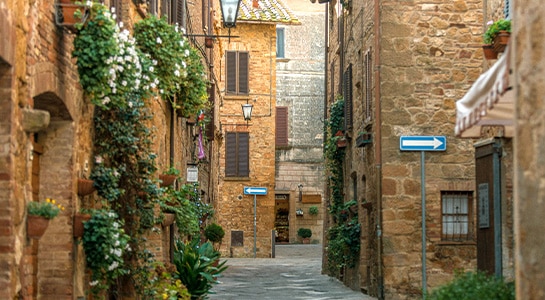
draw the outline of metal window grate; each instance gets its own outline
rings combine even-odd
[[[473,239],[472,218],[472,203],[471,192],[442,192],[442,241],[467,241]]]

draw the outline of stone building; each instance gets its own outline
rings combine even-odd
[[[275,226],[277,233],[276,242],[300,242],[297,232],[299,228],[309,228],[312,232],[311,242],[322,242],[323,232],[323,218],[325,210],[323,203],[323,184],[324,180],[323,163],[323,150],[324,66],[324,6],[309,5],[307,0],[299,0],[289,2],[290,7],[301,23],[300,27],[277,25],[277,51],[276,60],[277,64],[276,149],[276,193]],[[319,208],[317,216],[308,212],[311,207]],[[297,210],[304,213],[297,215]]]
[[[93,144],[93,121],[94,107],[83,94],[72,54],[74,35],[73,29],[56,24],[56,5],[51,1],[8,1],[0,2],[0,105],[1,109],[0,136],[2,147],[0,154],[0,219],[3,227],[0,236],[0,264],[3,273],[0,279],[0,299],[74,299],[84,297],[90,285],[85,273],[84,253],[73,233],[73,216],[83,208],[92,208],[97,195],[78,196],[78,179],[88,177],[95,163]],[[153,150],[157,155],[158,174],[173,165],[185,175],[186,165],[194,161],[195,132],[187,119],[176,116],[168,103],[160,100],[150,104],[155,116],[152,122],[155,137]],[[27,238],[27,202],[42,201],[46,198],[53,198],[66,209],[56,218],[51,221],[45,235],[39,240]],[[133,1],[107,1],[107,5],[117,8],[118,20],[124,22],[128,28],[152,9],[164,16],[168,11],[156,1],[150,1],[150,7],[136,6]],[[198,164],[201,196],[205,202],[210,202],[215,190],[208,185],[216,179],[210,175],[210,170],[214,171],[213,155],[209,155],[206,163]],[[169,260],[170,228],[157,226],[163,234],[150,235],[150,242],[158,259],[165,261]],[[185,20],[200,24],[200,14],[186,15]],[[212,142],[206,153],[216,153]]]
[[[326,94],[330,105],[340,95],[344,100],[344,137],[347,141],[343,159],[344,201],[356,200],[360,227],[360,259],[353,268],[344,267],[339,275],[347,286],[384,299],[409,299],[420,298],[423,290],[429,290],[451,280],[456,269],[473,270],[477,268],[477,224],[474,139],[457,139],[454,133],[456,110],[455,103],[464,95],[486,66],[481,48],[483,31],[486,23],[483,19],[483,1],[442,1],[431,3],[381,0],[367,1],[328,1],[329,54],[326,66],[328,77]],[[442,140],[431,147],[445,147],[444,151],[411,151],[410,143],[402,144],[401,137],[445,137],[445,144]],[[510,253],[505,256],[505,269],[512,268]],[[326,225],[326,231],[337,223],[331,217]],[[503,237],[510,248],[509,231]]]
[[[214,33],[223,38],[218,39],[214,59],[216,66],[214,76],[218,79],[216,88],[220,94],[216,100],[219,148],[217,198],[215,204],[217,222],[225,228],[226,235],[222,244],[221,251],[226,255],[234,257],[270,257],[272,253],[272,236],[275,223],[275,125],[277,93],[276,62],[276,27],[280,24],[288,25],[300,23],[286,5],[279,1],[272,1],[270,7],[261,1],[242,0],[235,28],[227,29],[222,27],[218,14],[213,25]],[[251,121],[243,118],[241,105],[252,104]],[[262,188],[257,195],[246,187]]]

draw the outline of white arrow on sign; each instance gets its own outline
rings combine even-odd
[[[244,187],[243,192],[244,190],[244,194],[249,195],[266,195],[267,193],[267,188],[265,187]]]
[[[417,146],[428,147],[433,147],[434,150],[444,144],[443,143],[443,142],[434,137],[433,136],[433,140],[402,140],[402,146],[404,147]]]

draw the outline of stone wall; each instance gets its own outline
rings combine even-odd
[[[517,299],[539,299],[545,296],[544,275],[545,262],[542,249],[545,242],[543,217],[545,213],[544,201],[543,178],[545,177],[543,160],[545,131],[543,121],[545,112],[543,108],[545,96],[543,49],[545,45],[543,35],[545,8],[541,1],[532,0],[528,1],[514,1],[513,32],[510,42],[513,52],[511,59],[513,69],[516,100],[516,111],[515,115],[516,129],[514,144],[515,161],[514,165],[515,185],[514,216],[516,232],[515,237],[515,243]]]
[[[324,173],[323,168],[323,151],[324,87],[324,6],[308,5],[308,0],[298,0],[289,2],[290,7],[302,24],[297,26],[277,26],[284,29],[285,58],[277,58],[277,106],[288,106],[288,147],[276,148],[276,180],[275,193],[290,194],[289,211],[289,242],[300,242],[297,233],[298,228],[303,227],[309,228],[313,231],[312,241],[322,243],[324,208],[323,203],[302,204],[298,202],[298,185],[303,184],[303,195],[315,195],[323,200]],[[312,216],[308,214],[308,208],[314,205],[318,206],[320,212],[318,216]],[[305,212],[303,216],[296,217],[295,211],[299,208]]]
[[[276,96],[276,68],[275,49],[276,37],[275,24],[254,24],[240,22],[231,32],[231,40],[220,39],[214,60],[219,67],[215,69],[220,91],[225,91],[225,50],[249,51],[250,55],[249,77],[250,95],[230,97],[223,94],[218,98],[220,131],[223,139],[226,132],[249,132],[250,173],[248,178],[233,178],[225,177],[225,140],[221,142],[219,152],[218,193],[216,205],[216,219],[226,232],[221,249],[223,254],[235,257],[252,257],[254,253],[254,195],[243,195],[243,186],[266,187],[268,191],[267,195],[256,196],[256,253],[256,257],[270,257],[272,242],[271,234],[274,227],[275,154],[275,141],[274,137]],[[247,123],[243,120],[241,104],[248,102],[253,103],[252,119]],[[231,246],[231,235],[233,231],[243,231],[243,246]],[[218,33],[227,34],[227,30],[220,29],[218,24]]]

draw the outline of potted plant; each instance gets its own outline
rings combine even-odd
[[[171,166],[168,170],[163,173],[164,174],[159,175],[159,179],[161,180],[161,186],[163,187],[167,186],[171,186],[174,182],[179,176],[180,175],[180,171],[174,167]]]
[[[84,228],[84,223],[91,219],[91,214],[89,213],[82,212],[80,213],[76,213],[73,218],[73,235],[75,238],[79,238],[83,236]]]
[[[78,195],[81,196],[85,196],[90,194],[96,191],[96,187],[94,185],[94,180],[87,179],[83,178],[78,178]]]
[[[298,236],[302,238],[303,244],[309,244],[310,242],[310,237],[312,236],[312,232],[311,229],[307,228],[299,228],[297,232]]]
[[[123,229],[124,225],[123,221],[119,219],[118,215],[113,211],[102,209],[94,211],[90,219],[84,223],[84,229],[82,241],[83,247],[85,254],[87,267],[91,270],[91,279],[90,284],[92,293],[96,295],[108,288],[119,276],[128,273],[124,266],[123,254],[128,250],[128,242],[130,238]]]
[[[318,215],[319,210],[318,207],[313,205],[313,207],[312,205],[309,209],[309,214],[312,215]]]
[[[225,233],[224,229],[219,224],[215,223],[210,223],[212,224],[207,225],[204,230],[204,234],[207,240],[213,243],[214,247],[214,248],[217,252],[221,246],[221,243]],[[217,247],[215,245],[219,244]]]
[[[482,50],[484,50],[486,45],[492,45],[494,50],[498,53],[503,52],[508,42],[510,36],[511,28],[511,20],[502,19],[495,22],[490,21],[487,23],[488,27],[483,36],[483,41],[485,45]]]
[[[61,205],[56,203],[54,199],[47,198],[45,202],[39,202],[33,201],[28,203],[27,208],[27,237],[34,239],[39,239],[45,232],[48,226],[50,220],[56,217],[64,207]]]

